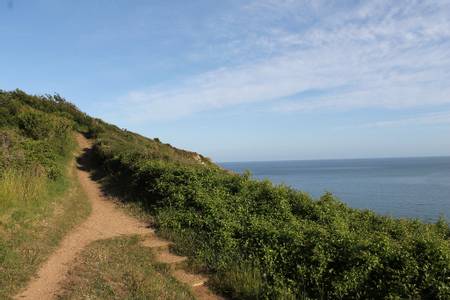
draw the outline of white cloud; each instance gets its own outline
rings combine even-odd
[[[366,124],[362,126],[366,127],[392,127],[397,126],[420,125],[433,125],[450,124],[450,111],[446,111],[442,112],[437,112],[425,114],[416,117],[399,119],[397,120],[382,121]]]
[[[249,25],[244,34],[229,33],[229,44],[236,48],[224,55],[242,55],[249,58],[247,63],[231,64],[219,69],[205,72],[179,82],[165,84],[131,92],[119,100],[132,120],[166,119],[177,118],[200,112],[246,103],[272,101],[274,110],[284,112],[320,109],[347,109],[367,107],[396,108],[439,105],[450,102],[450,1],[372,1],[360,6],[333,11],[333,6],[318,2],[312,6],[302,1],[256,1],[250,5],[246,5],[238,15],[225,18],[226,22],[215,24],[222,27],[231,26],[229,30]],[[305,96],[295,99],[294,95],[311,90],[325,91],[320,97]],[[226,50],[228,45],[217,45],[217,49]],[[313,21],[306,16],[313,16]]]

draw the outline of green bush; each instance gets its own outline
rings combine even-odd
[[[373,212],[351,209],[328,193],[316,201],[306,194],[284,186],[276,186],[269,182],[252,180],[249,174],[240,175],[232,174],[210,164],[198,162],[193,157],[172,155],[168,157],[145,153],[155,146],[143,140],[132,138],[128,132],[115,131],[113,139],[107,128],[99,137],[94,151],[107,171],[113,184],[120,182],[129,198],[139,201],[155,216],[160,231],[177,242],[177,247],[208,271],[214,273],[216,287],[233,297],[252,299],[258,298],[351,299],[383,298],[396,299],[413,297],[427,299],[448,299],[450,295],[450,259],[449,228],[444,219],[437,224],[427,224],[414,220],[401,220],[377,215]]]
[[[0,117],[2,117],[0,124],[0,171],[8,168],[26,171],[40,176],[44,172],[49,178],[54,179],[60,177],[62,173],[60,161],[69,155],[73,145],[72,131],[75,126],[72,116],[65,110],[57,109],[62,100],[58,101],[52,98],[47,99],[42,97],[30,96],[20,91],[8,92],[4,92],[0,91]]]
[[[154,216],[160,233],[174,240],[178,251],[190,256],[195,266],[211,273],[216,287],[233,298],[249,299],[450,299],[450,228],[443,218],[435,224],[427,224],[416,220],[396,219],[350,208],[328,193],[315,200],[305,193],[290,188],[252,179],[250,174],[239,175],[223,170],[208,159],[196,153],[177,149],[156,139],[148,139],[86,115],[59,96],[31,96],[17,90],[12,92],[0,92],[0,171],[13,167],[22,170],[43,170],[51,178],[58,177],[61,171],[55,163],[68,153],[68,136],[73,127],[95,139],[94,154],[107,177],[106,186],[123,195],[126,200],[139,202],[141,208]],[[10,182],[10,175],[3,180]]]

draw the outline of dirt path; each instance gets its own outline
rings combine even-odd
[[[53,299],[57,296],[61,284],[64,280],[76,256],[90,243],[97,240],[110,238],[121,235],[131,235],[138,234],[146,237],[145,243],[149,247],[157,249],[159,253],[160,261],[168,263],[177,263],[185,259],[170,253],[167,246],[171,244],[159,239],[153,235],[154,231],[145,224],[130,216],[118,209],[115,204],[105,198],[102,193],[99,184],[93,181],[83,165],[85,162],[81,161],[81,165],[78,166],[77,172],[79,180],[91,203],[92,211],[87,220],[65,237],[58,248],[41,267],[36,277],[32,279],[24,291],[17,295],[14,299]],[[191,285],[195,294],[201,299],[221,299],[209,291],[203,284],[206,280],[203,276],[189,274],[180,269],[173,275],[180,280]],[[85,153],[91,148],[91,143],[82,136],[78,134],[77,141]]]
[[[92,207],[92,212],[86,221],[64,238],[59,247],[50,257],[44,265],[40,269],[36,278],[31,281],[25,290],[16,297],[18,299],[53,299],[59,289],[59,283],[63,281],[74,259],[80,251],[90,243],[96,240],[109,238],[120,235],[127,234],[148,234],[153,233],[151,229],[147,228],[145,224],[139,222],[116,208],[113,203],[107,201],[102,195],[98,184],[91,180],[88,172],[79,167],[77,171],[79,180],[91,203]],[[91,146],[87,140],[80,135],[76,138],[82,149],[87,149]]]

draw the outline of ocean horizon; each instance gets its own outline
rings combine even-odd
[[[326,192],[330,192],[352,208],[369,209],[381,214],[401,218],[415,218],[434,223],[441,216],[448,219],[450,215],[450,156],[430,156],[426,157],[363,158],[265,161],[223,162],[217,163],[224,168],[239,173],[249,170],[255,178],[260,180],[267,179],[276,184],[283,184],[308,193],[317,199]]]
[[[365,160],[400,159],[414,159],[437,158],[450,158],[450,155],[432,155],[428,156],[397,156],[375,157],[367,157],[345,158],[328,158],[306,159],[296,159],[262,160],[240,160],[232,161],[234,160],[228,161],[215,161],[216,164],[220,165],[224,164],[239,163],[248,163],[271,162],[285,162],[308,161],[330,161],[353,160]]]

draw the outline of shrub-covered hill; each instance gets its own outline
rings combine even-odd
[[[105,145],[104,149],[111,146],[111,151],[119,152],[120,148],[127,147],[137,155],[150,159],[166,160],[189,164],[205,164],[210,166],[214,165],[208,159],[194,152],[186,151],[175,148],[168,144],[163,144],[157,138],[153,139],[149,139],[128,131],[120,129],[114,125],[108,124],[99,119],[92,118],[82,112],[74,105],[58,95],[36,96],[29,95],[19,90],[8,92],[0,90],[0,128],[15,128],[19,127],[22,133],[36,140],[55,133],[53,132],[61,125],[54,122],[65,122],[65,126],[70,128],[87,134],[92,138],[96,138],[97,143]]]
[[[22,100],[21,92],[4,93],[0,91],[0,170],[3,171],[9,169],[38,172],[45,173],[49,178],[54,178],[58,177],[61,170],[57,166],[58,159],[64,157],[67,153],[72,144],[71,137],[71,133],[75,123],[68,118],[64,117],[62,113],[49,113],[39,108],[43,107],[51,101],[39,101],[35,98],[37,110],[34,106],[29,105],[27,101]],[[23,99],[34,98],[25,95]]]
[[[59,97],[31,97],[19,91],[5,92],[0,91],[0,299],[9,299],[25,284],[68,231],[84,219],[89,214],[89,205],[76,181],[74,180],[75,170],[71,163],[75,146],[72,132],[87,118],[72,105],[64,101]]]
[[[25,104],[36,111],[49,113],[57,119],[63,117],[71,122],[72,128],[84,132],[95,140],[94,153],[102,173],[106,176],[102,181],[106,190],[111,187],[128,201],[136,202],[143,212],[153,217],[160,233],[176,241],[177,249],[190,257],[193,266],[210,273],[215,287],[231,297],[249,299],[399,299],[407,298],[424,299],[450,299],[450,228],[444,219],[434,224],[426,224],[417,220],[396,219],[350,208],[329,194],[314,200],[307,194],[290,188],[252,179],[250,174],[239,175],[226,172],[198,154],[181,150],[118,128],[82,113],[58,96],[36,97],[17,91],[2,93],[0,99],[14,99],[13,103]],[[22,113],[11,106],[4,110],[2,101],[0,116],[14,116],[4,122],[16,122]],[[49,123],[49,128],[57,128],[57,124]]]

